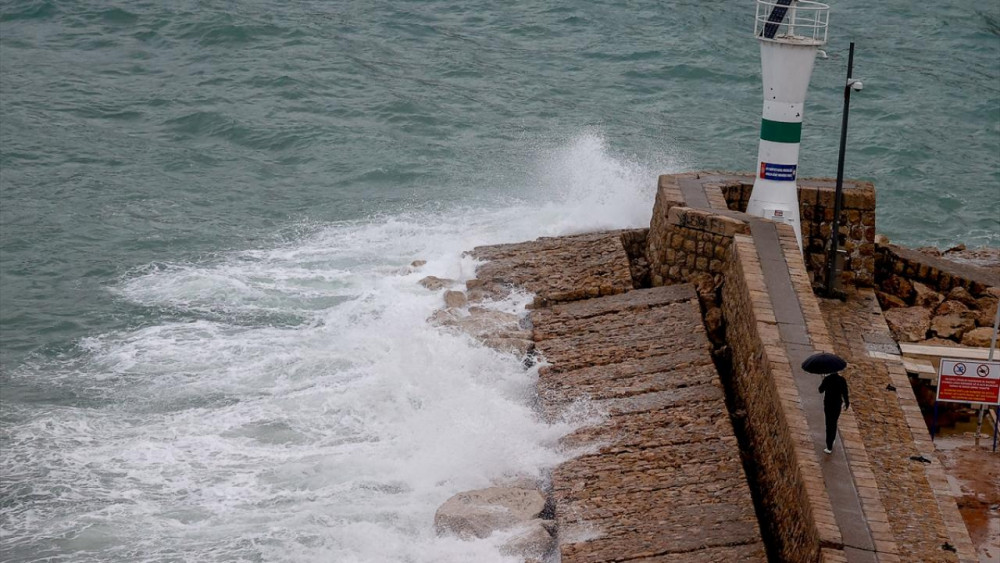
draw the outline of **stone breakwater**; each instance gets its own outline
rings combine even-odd
[[[978,269],[964,270],[945,263],[917,265],[904,250],[874,240],[874,188],[868,183],[848,182],[841,231],[849,249],[842,280],[848,283],[848,303],[864,303],[833,314],[837,301],[820,304],[811,289],[822,278],[821,241],[832,220],[832,181],[803,180],[799,195],[809,220],[804,257],[788,227],[745,215],[740,208],[748,183],[743,176],[708,173],[661,176],[650,228],[554,238],[474,249],[470,254],[483,262],[464,292],[452,289],[450,280],[425,279],[422,284],[443,292],[447,307],[432,318],[443,326],[467,331],[489,346],[520,353],[527,362],[543,361],[538,380],[539,415],[554,418],[583,403],[601,416],[562,441],[575,457],[553,469],[549,482],[526,487],[548,497],[544,510],[518,511],[502,502],[490,510],[503,512],[498,529],[521,531],[503,549],[531,561],[550,557],[557,549],[562,561],[973,561],[972,545],[919,414],[901,359],[883,351],[868,359],[874,341],[880,351],[892,342],[870,286],[878,284],[880,302],[893,297],[912,307],[923,294],[936,307],[951,301],[965,305],[973,322],[995,304],[996,282]],[[797,366],[811,351],[835,349],[852,360],[847,379],[874,395],[881,388],[878,401],[861,400],[842,419],[841,445],[832,457],[821,454],[823,425],[814,379]],[[489,489],[467,493],[443,505],[437,519],[441,533],[467,534],[478,525],[457,520],[448,512],[502,494]],[[526,313],[498,312],[489,305],[516,289],[535,295]],[[903,296],[890,294],[890,288],[906,287],[905,280],[914,291]],[[527,495],[521,485],[507,491],[515,497]]]
[[[738,444],[726,410],[724,393],[710,356],[710,346],[701,323],[698,301],[692,286],[686,284],[635,291],[616,296],[557,305],[531,312],[536,347],[548,363],[539,373],[539,390],[544,408],[552,411],[585,398],[607,416],[602,423],[579,430],[565,439],[566,445],[590,451],[558,466],[551,475],[562,561],[620,561],[647,558],[693,561],[764,560],[764,548],[746,479],[740,462]]]
[[[1000,272],[975,265],[956,263],[940,256],[908,249],[886,243],[879,245],[878,259],[879,263],[876,294],[889,326],[897,341],[953,346],[957,344],[979,347],[989,346],[1000,294]]]
[[[696,291],[689,283],[651,289],[637,289],[627,245],[635,231],[622,231],[478,248],[471,253],[485,262],[467,285],[466,298],[471,304],[503,297],[516,286],[536,295],[529,316],[519,321],[511,314],[506,325],[490,324],[495,334],[478,333],[484,343],[498,345],[497,336],[530,327],[531,351],[546,361],[539,371],[539,405],[543,416],[556,417],[576,403],[585,401],[601,420],[564,438],[563,447],[583,453],[554,469],[546,491],[551,499],[562,561],[612,561],[648,558],[665,561],[765,561],[766,557],[748,484],[742,468],[738,443],[725,406],[724,392],[712,360]],[[446,309],[434,318],[448,326],[463,326],[476,335],[487,315]],[[441,507],[437,519],[443,532],[460,534],[474,525],[453,516],[455,499]],[[528,558],[538,557],[538,543],[519,553]],[[508,518],[498,529],[507,529],[531,519],[523,518],[516,523]],[[482,311],[481,306],[471,305],[469,311]],[[501,506],[494,511],[510,512]]]

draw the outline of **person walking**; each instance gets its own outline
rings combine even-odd
[[[819,387],[819,392],[824,394],[824,410],[826,426],[826,447],[823,451],[827,454],[831,454],[834,441],[836,437],[838,420],[841,413],[841,404],[846,409],[850,408],[849,392],[846,379],[838,372],[834,372],[824,377]]]

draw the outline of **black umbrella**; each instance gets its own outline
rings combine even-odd
[[[812,355],[805,360],[800,367],[807,372],[817,374],[828,374],[840,371],[847,367],[847,362],[835,354],[824,352],[820,352]]]

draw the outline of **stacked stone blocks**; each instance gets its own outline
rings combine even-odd
[[[634,288],[632,269],[621,231],[552,238],[542,238],[529,242],[478,247],[470,253],[474,258],[486,262],[477,269],[477,278],[466,285],[469,290],[496,296],[504,294],[514,287],[522,288],[536,294],[534,306],[541,307],[553,303],[620,294]]]
[[[734,391],[746,412],[748,441],[758,463],[757,486],[779,559],[790,561],[819,561],[821,545],[840,547],[842,543],[814,452],[788,359],[785,353],[753,240],[746,235],[735,235],[724,286],[722,304],[732,356]]]
[[[839,231],[842,239],[840,248],[847,250],[847,258],[842,276],[842,282],[848,285],[874,286],[875,262],[875,208],[876,202],[874,185],[868,181],[844,181],[842,206]],[[825,281],[825,271],[828,252],[827,245],[831,235],[835,209],[835,181],[828,179],[801,179],[798,186],[802,240],[809,272],[814,283]],[[720,176],[715,185],[722,191],[731,210],[746,211],[753,185],[753,176]]]
[[[558,466],[551,475],[561,561],[590,562],[640,560],[708,562],[728,560],[761,561],[766,559],[747,483],[739,459],[737,442],[725,410],[724,395],[709,354],[709,345],[701,321],[696,295],[690,284],[633,291],[622,295],[552,305],[532,311],[533,339],[548,363],[539,370],[539,396],[548,415],[554,416],[584,399],[606,416],[564,438],[564,447],[583,450],[582,454]]]
[[[919,282],[939,293],[946,294],[958,287],[964,288],[975,298],[984,296],[988,288],[1000,286],[1000,280],[997,275],[979,267],[955,263],[946,259],[890,244],[878,246],[879,275],[877,281],[884,291],[896,292],[897,297],[912,301],[912,293],[897,288],[887,289],[884,284],[893,276],[900,276],[911,282]]]
[[[684,206],[683,197],[676,186],[677,176],[661,176],[647,243],[646,256],[650,271],[650,281],[654,287],[667,284],[691,282],[697,274],[710,274],[720,284],[724,271],[732,238],[735,233],[749,234],[749,226],[738,215],[706,209],[696,209]]]

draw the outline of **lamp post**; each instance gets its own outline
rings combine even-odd
[[[851,91],[862,91],[863,85],[861,81],[853,78],[854,42],[850,42],[847,79],[844,89],[844,102],[835,192],[834,216],[832,225],[830,250],[827,262],[825,293],[828,296],[833,296],[835,292],[834,285],[836,274],[836,260],[839,243],[839,233],[843,194],[843,176],[850,102]]]

